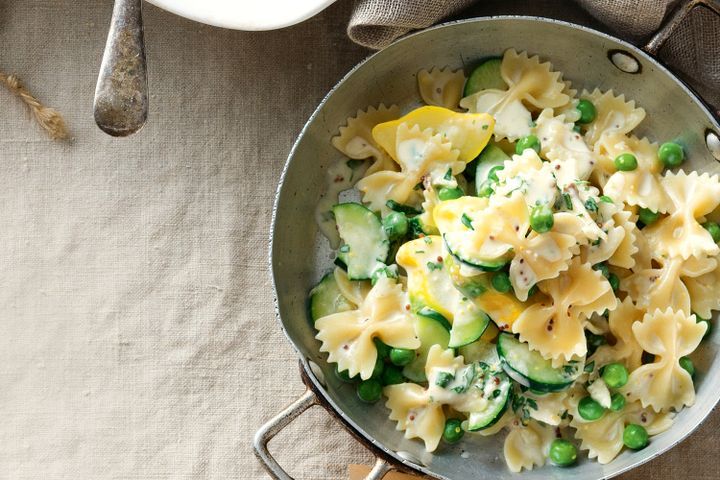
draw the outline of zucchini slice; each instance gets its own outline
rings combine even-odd
[[[385,266],[389,250],[389,240],[379,218],[369,209],[356,202],[336,204],[332,210],[336,221],[339,234],[344,243],[339,250],[338,257],[347,267],[348,277],[352,280],[361,280],[370,279],[374,271]]]
[[[465,84],[463,95],[466,97],[482,90],[488,89],[507,90],[507,85],[502,77],[501,72],[502,57],[491,57],[481,62],[470,74]]]
[[[504,168],[504,162],[511,159],[501,148],[493,143],[489,143],[483,150],[476,160],[478,160],[475,171],[476,185],[476,190],[479,190],[483,183],[488,180],[491,173],[499,169]]]
[[[343,296],[338,286],[333,272],[330,272],[322,278],[320,282],[310,291],[309,299],[310,305],[310,314],[313,322],[322,317],[336,313],[356,309],[355,305]]]
[[[477,431],[490,427],[499,420],[504,413],[509,403],[512,390],[512,384],[510,378],[501,370],[496,370],[482,362],[477,362],[465,368],[475,368],[477,375],[472,388],[480,390],[487,401],[486,407],[480,411],[470,412],[465,426],[468,431]]]
[[[539,352],[531,350],[527,344],[520,342],[514,335],[507,333],[501,333],[498,339],[497,348],[498,354],[502,362],[503,368],[508,375],[519,383],[536,391],[545,393],[561,391],[569,387],[583,372],[584,362],[572,362],[559,368],[552,367],[551,360],[544,359]]]
[[[439,314],[428,309],[424,309],[415,315],[415,330],[421,342],[421,346],[416,351],[416,358],[403,369],[403,375],[411,381],[418,383],[426,382],[425,366],[429,350],[433,345],[438,344],[444,349],[448,348],[450,336],[447,320]]]
[[[474,342],[480,338],[490,323],[490,317],[485,313],[478,309],[471,300],[464,299],[460,301],[460,306],[454,315],[452,327],[450,331],[450,338],[448,346],[452,348],[460,347]]]
[[[485,340],[483,335],[483,337],[472,343],[463,346],[458,349],[458,354],[463,356],[465,363],[476,362],[483,362],[492,366],[500,366],[500,361],[495,344]]]
[[[499,271],[510,261],[509,254],[499,258],[480,258],[472,251],[468,247],[462,232],[449,232],[443,235],[443,237],[446,246],[450,254],[459,262],[484,271]]]

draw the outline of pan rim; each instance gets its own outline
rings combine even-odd
[[[407,461],[370,435],[341,409],[312,372],[307,359],[288,333],[283,322],[279,305],[279,296],[274,265],[275,234],[278,227],[277,214],[289,168],[302,140],[310,126],[318,116],[328,100],[355,72],[364,66],[373,58],[388,49],[396,48],[413,38],[435,30],[471,23],[479,23],[509,20],[556,25],[582,31],[595,36],[618,43],[640,58],[650,62],[679,86],[699,106],[716,130],[720,129],[718,120],[701,97],[661,61],[630,42],[592,28],[570,22],[540,16],[518,15],[497,15],[457,20],[442,23],[404,36],[383,49],[372,53],[359,62],[336,83],[321,100],[302,128],[293,144],[283,167],[275,193],[271,215],[268,256],[269,270],[273,291],[273,302],[276,319],[282,331],[297,354],[314,387],[314,394],[321,395],[324,401],[347,427],[352,429],[357,433],[357,437],[364,439],[363,445],[371,450],[378,449],[384,454],[410,469],[440,480],[451,480],[447,477],[432,471],[425,466]],[[669,451],[683,441],[691,434],[709,417],[720,402],[719,392],[707,412],[701,419],[693,423],[688,430],[674,438],[671,443],[654,454],[642,457],[633,463],[610,473],[604,475],[600,478],[609,479],[630,471],[648,462]]]

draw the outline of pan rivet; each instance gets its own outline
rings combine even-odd
[[[718,136],[718,134],[711,130],[706,130],[706,145],[708,149],[713,156],[717,161],[720,161],[720,139]]]
[[[313,374],[321,385],[325,388],[327,386],[324,374],[319,366],[314,362],[308,359],[308,364]]]
[[[640,73],[641,69],[641,66],[638,60],[631,54],[623,50],[610,50],[608,53],[608,57],[615,67],[626,73],[635,74]]]

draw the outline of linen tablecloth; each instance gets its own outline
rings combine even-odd
[[[262,423],[302,393],[295,355],[275,321],[266,255],[272,199],[282,166],[296,134],[324,94],[347,70],[369,53],[346,39],[345,31],[352,4],[341,1],[307,23],[280,31],[256,33],[234,32],[196,24],[147,5],[145,13],[152,110],[147,126],[133,138],[113,139],[98,131],[92,120],[92,95],[112,6],[108,0],[0,2],[0,70],[19,73],[33,93],[65,114],[74,140],[68,143],[47,141],[17,100],[0,88],[0,479],[265,479],[251,451],[251,436]],[[319,409],[313,409],[270,443],[281,462],[299,479],[346,479],[348,463],[371,463],[371,456]],[[720,419],[716,413],[686,443],[624,478],[719,478],[717,453]],[[463,14],[535,13],[595,24],[575,5],[545,0],[527,6],[509,0],[487,2]]]

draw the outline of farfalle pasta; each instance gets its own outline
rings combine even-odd
[[[542,58],[511,49],[468,70],[432,67],[417,73],[418,101],[424,105],[406,112],[381,106],[356,113],[331,141],[344,156],[328,170],[330,197],[354,187],[360,200],[331,204],[322,196],[317,216],[337,253],[334,267],[310,293],[310,312],[320,345],[341,381],[354,383],[359,400],[373,404],[384,396],[389,417],[405,438],[420,441],[428,452],[437,452],[466,435],[497,436],[510,472],[574,463],[580,454],[608,464],[624,449],[642,449],[654,436],[670,428],[677,412],[695,403],[692,357],[720,305],[720,226],[712,222],[720,205],[719,177],[682,169],[685,151],[679,142],[637,136],[635,130],[647,115],[644,109],[613,90],[578,91]]]

